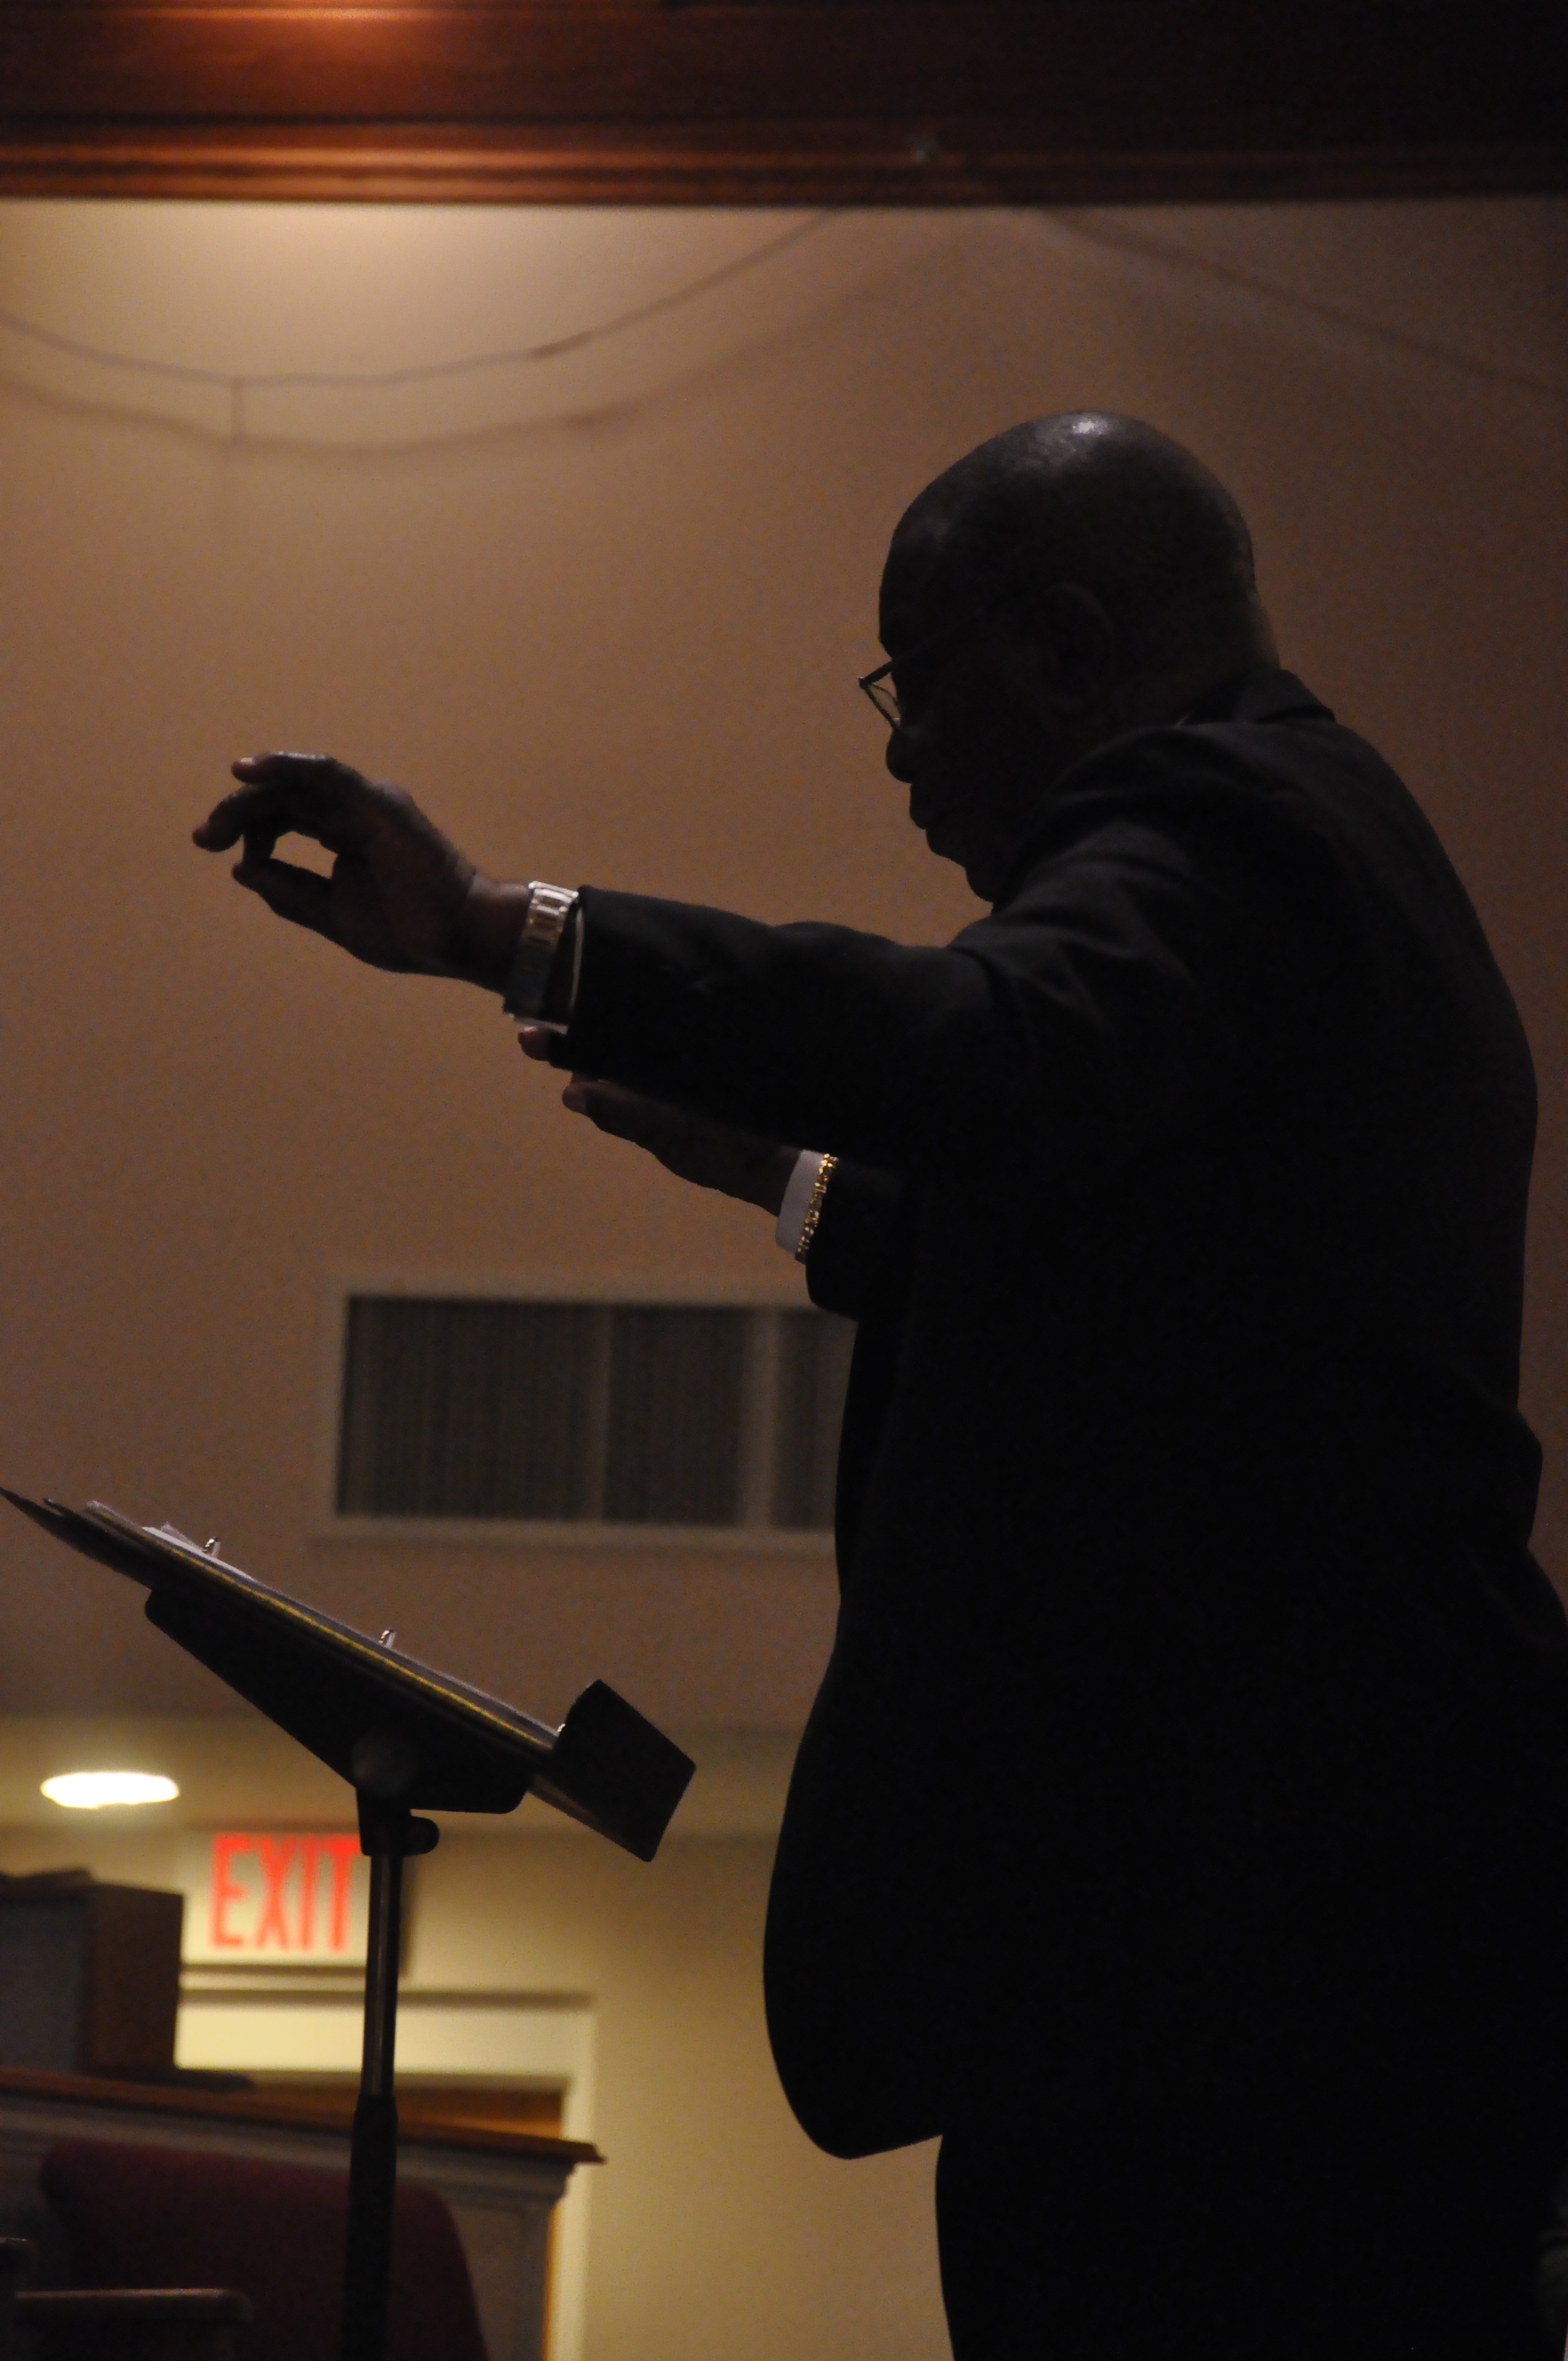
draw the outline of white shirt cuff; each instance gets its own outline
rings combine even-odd
[[[792,1256],[795,1255],[815,1186],[825,1158],[821,1153],[806,1150],[798,1158],[785,1190],[777,1222],[775,1235],[778,1246]]]

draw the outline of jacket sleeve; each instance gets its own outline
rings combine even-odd
[[[584,950],[577,1002],[556,1060],[779,1139],[800,1139],[899,1176],[961,1154],[1041,1157],[1090,1179],[1102,1161],[1135,1154],[1208,1069],[1248,1001],[1248,974],[1267,929],[1256,821],[1230,781],[1173,776],[1174,758],[1145,754],[1058,805],[1019,894],[943,948],[912,948],[834,925],[769,926],[707,908],[585,887]]]
[[[806,1263],[808,1290],[814,1304],[857,1321],[883,1306],[894,1268],[894,1242],[905,1191],[895,1176],[863,1164],[840,1160],[830,1176]]]

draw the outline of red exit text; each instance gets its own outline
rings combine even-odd
[[[348,1951],[355,1867],[362,1857],[358,1835],[284,1835],[235,1832],[215,1834],[212,1839],[209,1937],[214,1949],[331,1957]]]

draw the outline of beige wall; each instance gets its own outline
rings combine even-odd
[[[1108,215],[839,216],[691,304],[568,357],[400,392],[253,392],[237,444],[223,391],[139,378],[0,332],[0,555],[5,894],[0,993],[5,1065],[0,1477],[216,1532],[240,1561],[544,1711],[598,1674],[683,1727],[797,1728],[831,1632],[832,1579],[821,1562],[346,1545],[313,1531],[325,1287],[345,1273],[794,1290],[759,1218],[702,1199],[567,1121],[477,995],[359,972],[271,926],[185,844],[231,753],[267,742],[326,745],[422,792],[477,857],[504,870],[720,899],[772,918],[819,914],[932,939],[965,917],[964,891],[911,837],[853,676],[875,659],[874,588],[886,533],[911,491],[972,441],[1027,412],[1088,403],[1141,412],[1193,444],[1248,507],[1287,658],[1407,774],[1468,879],[1531,1031],[1543,1099],[1527,1344],[1527,1401],[1551,1454],[1541,1550],[1568,1582],[1568,1046],[1564,1020],[1565,208],[1524,202]],[[766,2067],[755,1984],[765,1839],[679,1845],[646,1873],[590,1848],[449,1840],[432,1869],[419,1971],[447,1950],[475,1975],[569,1973],[605,1993],[600,2133],[614,2159],[596,2200],[591,2361],[921,2356],[938,2349],[921,2157],[848,2169],[814,2157],[788,2124]],[[573,333],[741,258],[791,225],[775,217],[0,205],[0,306],[72,339],[226,371],[386,369]],[[134,1595],[15,1529],[0,1534],[0,1709],[14,1713],[221,1713],[225,1697],[138,1622]]]
[[[771,1842],[673,1843],[651,1873],[623,1857],[574,1839],[505,1848],[517,1858],[510,1879],[499,1872],[496,1844],[473,1837],[443,1848],[422,1894],[413,1972],[438,1985],[457,1979],[592,1992],[598,2010],[596,2136],[611,2162],[592,2191],[587,2327],[588,2354],[651,2361],[797,2360],[804,2354],[934,2361],[946,2350],[928,2224],[932,2149],[848,2166],[814,2153],[792,2124],[766,2054],[757,1970]]]

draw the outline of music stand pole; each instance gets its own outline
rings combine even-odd
[[[439,1834],[434,1823],[412,1817],[406,1805],[384,1800],[358,1787],[361,1846],[371,1863],[362,2071],[351,2136],[342,2350],[343,2361],[386,2361],[398,2141],[394,2075],[404,1860],[433,1850]]]

